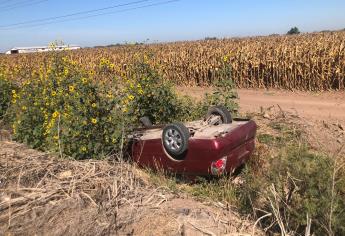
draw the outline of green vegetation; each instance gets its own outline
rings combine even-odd
[[[1,72],[0,75],[0,120],[2,119],[6,112],[10,104],[11,99],[12,95],[11,94],[16,91],[16,86],[8,80],[5,77]]]
[[[287,35],[291,35],[300,34],[300,32],[298,28],[296,27],[292,27],[287,33]]]

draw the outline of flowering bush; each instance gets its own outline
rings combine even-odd
[[[111,152],[114,148],[119,147],[122,134],[122,129],[124,121],[122,113],[120,109],[117,105],[119,102],[118,97],[109,91],[104,93],[101,87],[93,83],[91,75],[79,69],[75,62],[63,58],[57,57],[53,64],[32,73],[32,79],[24,82],[19,93],[12,93],[12,104],[13,128],[14,137],[18,140],[27,143],[36,148],[45,149],[56,151],[78,159],[101,156]]]
[[[147,116],[155,123],[170,122],[175,121],[181,111],[180,109],[181,105],[175,92],[172,86],[169,82],[163,81],[154,70],[151,69],[148,65],[143,62],[136,63],[128,69],[131,76],[131,79],[127,81],[127,85],[125,86],[124,93],[128,96],[123,100],[124,106],[129,107],[125,110],[133,121],[137,121],[140,117]]]

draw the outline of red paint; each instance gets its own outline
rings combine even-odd
[[[250,120],[246,123],[236,128],[222,137],[216,137],[212,139],[201,139],[191,138],[189,139],[188,150],[184,159],[182,160],[175,160],[172,158],[165,152],[161,139],[141,140],[134,141],[132,148],[132,158],[139,166],[152,168],[153,169],[161,169],[179,174],[192,175],[192,176],[201,175],[210,175],[212,163],[213,163],[217,166],[223,163],[217,161],[226,156],[226,161],[225,172],[230,173],[246,161],[248,160],[254,149],[255,145],[256,126],[255,122]]]

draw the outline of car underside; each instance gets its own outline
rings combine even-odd
[[[217,176],[224,174],[231,173],[247,161],[254,150],[255,145],[256,125],[254,121],[247,119],[233,119],[228,111],[222,106],[211,107],[204,119],[196,121],[184,123],[174,123],[166,125],[161,125],[153,126],[146,118],[146,127],[137,129],[134,133],[131,151],[132,159],[140,166],[157,170],[162,170],[178,174],[189,176],[206,176],[210,175]]]

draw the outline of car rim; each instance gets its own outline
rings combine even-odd
[[[167,146],[168,146],[170,150],[176,151],[180,149],[182,145],[182,138],[180,134],[177,130],[173,129],[168,129],[165,135],[165,142]]]
[[[220,115],[212,114],[208,119],[207,123],[210,125],[219,125],[223,124],[223,121],[221,116]]]

